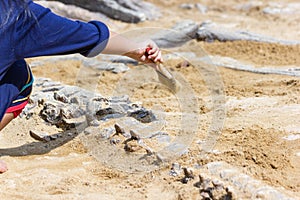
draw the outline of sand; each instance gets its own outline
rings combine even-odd
[[[205,158],[201,157],[201,142],[205,138],[212,123],[213,109],[209,89],[210,83],[205,81],[205,76],[195,72],[196,66],[176,68],[181,59],[170,59],[164,64],[174,72],[181,75],[189,84],[197,103],[198,124],[190,124],[193,132],[187,153],[168,162],[161,169],[148,172],[128,173],[103,162],[90,151],[88,140],[84,141],[84,137],[75,135],[61,139],[49,144],[36,141],[29,136],[29,130],[38,130],[53,134],[62,131],[45,123],[36,115],[29,119],[17,118],[0,133],[0,156],[8,165],[9,171],[1,175],[0,186],[0,199],[194,199],[200,199],[199,189],[193,186],[197,179],[183,185],[178,178],[169,175],[171,164],[175,162],[188,167],[200,166],[213,161],[225,161],[248,175],[295,197],[300,197],[300,145],[299,141],[300,125],[299,117],[300,111],[300,78],[296,77],[269,74],[265,75],[220,68],[217,71],[223,84],[226,113],[223,129],[213,149]],[[262,10],[268,3],[258,3],[247,11],[235,9],[237,5],[248,2],[243,0],[215,1],[200,1],[210,9],[205,15],[195,10],[182,10],[178,6],[186,1],[180,0],[164,1],[149,0],[161,9],[163,17],[155,21],[129,25],[115,21],[111,21],[122,31],[131,30],[135,28],[152,27],[168,28],[183,19],[191,19],[199,23],[209,20],[228,28],[247,30],[256,33],[287,40],[300,40],[299,25],[300,14],[265,15]],[[175,51],[186,52],[186,48],[196,54],[220,55],[230,57],[258,68],[263,67],[279,68],[300,66],[300,45],[291,46],[242,41],[232,42],[218,42],[210,43],[191,41],[181,48],[174,50],[164,50],[165,54]],[[65,84],[78,85],[84,88],[96,88],[104,96],[115,94],[117,88],[123,88],[127,91],[140,81],[138,72],[145,73],[142,66],[130,66],[131,70],[123,74],[116,74],[106,71],[98,71],[86,68],[80,61],[66,61],[47,63],[41,67],[33,68],[34,76],[39,77],[47,77]],[[134,90],[130,96],[131,100],[142,102],[144,106],[150,108],[156,104],[168,113],[180,111],[180,104],[173,95],[158,84],[146,84]],[[173,115],[166,117],[167,123],[165,129],[177,135],[178,117]],[[124,79],[126,84],[117,86]],[[29,59],[30,62],[44,58]],[[195,168],[195,174],[199,173],[200,169]],[[288,0],[284,4],[298,1]],[[131,162],[123,160],[119,163]]]

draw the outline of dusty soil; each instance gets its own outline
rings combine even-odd
[[[84,146],[82,137],[75,135],[66,137],[49,144],[37,142],[29,136],[29,130],[34,129],[53,134],[62,131],[44,123],[37,115],[27,120],[23,118],[16,118],[0,135],[0,157],[9,165],[9,171],[0,177],[0,199],[162,199],[200,199],[199,189],[193,186],[194,180],[185,185],[179,181],[180,177],[171,177],[169,173],[172,162],[177,162],[184,166],[192,167],[196,164],[202,165],[212,161],[224,161],[239,168],[243,172],[269,185],[286,192],[296,198],[300,196],[300,144],[299,137],[293,140],[283,139],[300,135],[300,79],[296,77],[257,74],[221,68],[217,68],[223,83],[226,102],[226,116],[223,128],[214,148],[206,157],[200,157],[201,143],[205,138],[211,124],[212,108],[207,82],[204,81],[204,77],[195,72],[196,66],[176,67],[182,60],[178,59],[168,59],[165,64],[174,72],[181,75],[189,84],[198,103],[199,124],[193,124],[194,134],[187,153],[169,162],[159,170],[131,174],[106,165],[90,153],[88,146]],[[167,28],[184,19],[191,19],[200,23],[208,19],[227,28],[246,30],[280,39],[291,40],[300,40],[299,23],[300,13],[293,14],[271,15],[263,14],[262,10],[268,3],[258,3],[247,11],[235,9],[237,5],[249,2],[244,0],[214,1],[201,1],[202,4],[208,6],[208,13],[202,14],[195,9],[189,10],[180,9],[179,4],[187,2],[183,0],[162,1],[148,0],[162,9],[163,17],[155,21],[131,25],[113,21],[122,31],[145,27],[156,27]],[[221,43],[217,42],[209,43],[192,41],[181,48],[165,52],[179,51],[184,52],[188,49],[196,54],[202,54],[226,56],[257,67],[300,67],[300,45],[291,46],[242,41]],[[35,77],[47,77],[53,80],[90,89],[98,88],[96,90],[105,96],[114,94],[121,80],[127,80],[125,88],[130,88],[135,82],[140,81],[138,73],[129,73],[143,70],[143,66],[130,66],[130,71],[123,74],[115,74],[105,71],[97,71],[84,67],[80,61],[67,61],[46,64],[33,70]],[[171,114],[180,111],[178,100],[160,85],[151,83],[136,88],[130,96],[131,100],[142,102],[145,107],[160,106],[169,114],[166,118],[167,124],[165,129],[178,135],[178,116]],[[282,4],[298,1],[289,0]],[[200,169],[195,169],[196,175]]]

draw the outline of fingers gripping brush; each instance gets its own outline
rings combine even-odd
[[[164,67],[162,63],[155,62],[155,70],[158,76],[159,81],[173,92],[176,93],[180,90],[181,86],[181,85],[169,71]],[[146,55],[151,49],[151,48],[147,48],[146,51]]]

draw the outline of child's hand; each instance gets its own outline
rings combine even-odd
[[[140,46],[142,46],[141,48],[131,51],[125,54],[125,55],[134,59],[141,62],[148,63],[158,63],[156,62],[162,63],[163,61],[161,52],[157,45],[152,41],[151,40],[141,44]]]

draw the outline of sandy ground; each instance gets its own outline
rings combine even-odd
[[[214,161],[224,161],[239,168],[243,172],[274,187],[287,192],[296,198],[300,198],[300,145],[299,141],[300,127],[300,78],[277,75],[265,75],[217,68],[223,83],[226,102],[226,116],[223,129],[211,154],[204,158],[200,158],[201,146],[199,142],[205,138],[211,124],[212,108],[207,82],[195,72],[195,66],[176,68],[181,59],[170,59],[164,64],[187,80],[198,103],[199,124],[191,124],[195,132],[188,153],[167,163],[162,169],[156,171],[131,174],[103,164],[91,154],[84,138],[75,135],[50,143],[37,142],[29,136],[29,130],[35,129],[53,134],[62,131],[44,123],[37,115],[27,120],[21,117],[15,120],[0,134],[1,158],[9,165],[9,171],[1,175],[0,184],[0,199],[191,199],[200,199],[199,189],[193,186],[196,180],[183,185],[177,177],[170,177],[169,172],[172,162],[177,162],[184,166],[202,165]],[[136,25],[113,22],[122,31],[145,27],[156,27],[167,28],[184,19],[191,19],[199,23],[209,20],[228,28],[247,30],[252,32],[287,40],[300,40],[300,14],[266,15],[261,11],[267,3],[251,2],[257,5],[246,11],[236,10],[235,6],[248,2],[243,0],[215,1],[200,1],[210,9],[205,15],[195,10],[183,10],[178,7],[184,0],[161,1],[148,0],[162,9],[163,17],[153,22],[144,22]],[[257,67],[271,67],[275,68],[300,66],[300,46],[287,46],[276,44],[265,44],[245,41],[220,43],[220,42],[209,43],[192,41],[181,48],[173,50],[185,52],[187,48],[194,53],[225,56],[230,57]],[[129,66],[132,70],[123,74],[114,74],[110,72],[101,72],[85,68],[80,61],[61,61],[54,63],[49,63],[42,67],[32,69],[36,77],[46,77],[68,84],[74,84],[85,88],[96,87],[101,94],[108,96],[115,93],[117,84],[122,80],[127,80],[125,88],[129,88],[140,78],[134,72],[144,67]],[[175,97],[159,85],[147,84],[136,89],[130,97],[133,101],[141,101],[146,108],[158,104],[168,113],[179,111],[179,104]],[[177,115],[167,116],[166,130],[176,132],[178,121]],[[298,1],[289,0],[282,4]],[[130,75],[130,81],[125,78]]]

